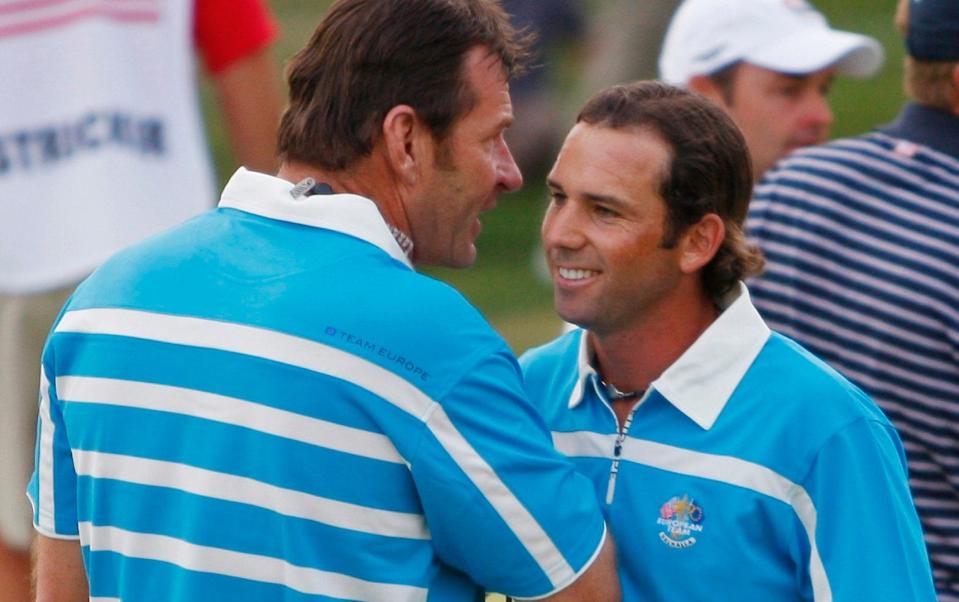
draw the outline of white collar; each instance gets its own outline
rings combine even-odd
[[[336,231],[374,244],[395,259],[412,268],[412,264],[396,241],[375,204],[367,198],[352,194],[318,195],[294,198],[290,193],[295,184],[273,176],[247,170],[241,166],[231,178],[224,189],[218,207],[232,208],[269,218]]]
[[[678,409],[704,429],[710,429],[749,368],[769,338],[770,330],[752,304],[746,287],[741,281],[727,299],[726,308],[689,348],[650,385],[650,389],[654,388]],[[597,372],[590,363],[590,352],[587,333],[583,330],[580,340],[578,358],[578,377],[568,402],[570,409],[578,406],[585,396],[586,381]]]

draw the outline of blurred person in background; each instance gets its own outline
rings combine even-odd
[[[876,73],[883,61],[882,48],[876,40],[862,35],[831,29],[823,16],[804,0],[685,0],[678,8],[669,26],[659,59],[660,76],[664,81],[701,93],[716,102],[728,112],[743,132],[750,150],[756,182],[781,158],[797,148],[825,142],[833,119],[827,97],[834,75],[866,77]]]
[[[638,2],[634,0],[604,0],[595,3],[596,7],[589,24],[585,41],[585,63],[580,77],[579,96],[571,109],[570,122],[582,105],[595,91],[616,84],[655,78],[657,74],[657,61],[667,27],[680,0],[659,0]]]
[[[549,167],[562,140],[565,128],[562,111],[566,95],[556,81],[558,68],[574,61],[582,49],[585,20],[584,10],[580,0],[503,0],[503,6],[517,30],[532,32],[535,36],[531,50],[530,68],[510,85],[515,117],[514,123],[506,133],[506,140],[525,178],[538,181]]]
[[[31,470],[37,410],[39,360],[42,343],[61,305],[78,282],[115,251],[207,209],[215,186],[200,111],[195,64],[199,58],[210,78],[237,162],[260,170],[274,167],[275,134],[282,104],[276,74],[268,49],[275,37],[275,25],[261,0],[135,0],[128,2],[7,2],[0,14],[0,246],[0,584],[0,601],[22,602],[27,599],[31,510],[23,491]]]
[[[287,67],[291,101],[280,123],[277,147],[281,161],[277,177],[240,168],[225,187],[218,208],[115,255],[79,286],[62,311],[43,353],[36,470],[29,491],[35,506],[37,591],[41,602],[94,599],[221,600],[337,599],[400,602],[476,602],[485,589],[554,602],[619,602],[613,545],[589,482],[552,445],[545,427],[525,397],[519,365],[506,344],[456,290],[416,271],[414,265],[466,268],[475,262],[481,214],[523,181],[502,135],[513,119],[507,81],[523,67],[525,44],[495,0],[341,0],[333,4],[308,42]]]
[[[940,602],[959,602],[959,226],[959,4],[953,0],[899,1],[896,19],[907,47],[904,82],[909,101],[894,121],[868,134],[798,151],[772,170],[757,188],[747,223],[749,236],[763,248],[769,260],[767,271],[750,282],[757,306],[771,325],[798,340],[867,391],[877,402],[901,433],[909,463],[911,488],[924,530]]]
[[[554,443],[592,482],[616,541],[624,600],[795,601],[935,601],[928,559],[908,486],[905,457],[896,430],[862,391],[790,339],[770,330],[753,306],[742,279],[762,268],[762,253],[745,241],[742,228],[753,187],[749,155],[743,136],[726,113],[703,97],[659,82],[640,82],[606,89],[585,104],[548,177],[551,199],[541,231],[553,279],[555,308],[562,318],[580,328],[521,357],[528,393],[551,429]]]

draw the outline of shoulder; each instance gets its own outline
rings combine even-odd
[[[864,428],[874,433],[874,427],[892,430],[890,423],[873,401],[859,388],[794,341],[774,331],[722,411],[716,425],[729,435],[722,447],[725,452],[768,467],[793,482],[801,482],[820,461],[822,452],[850,431],[857,432]]]
[[[389,308],[387,312],[398,320],[393,326],[399,329],[420,328],[436,341],[446,341],[446,345],[454,345],[461,350],[474,349],[481,346],[506,346],[504,342],[477,308],[457,289],[428,275],[406,269],[391,269],[390,274],[395,290],[388,292],[382,302]]]
[[[197,237],[204,236],[212,224],[213,211],[207,211],[180,224],[142,240],[113,254],[96,269],[77,289],[73,296],[74,306],[88,306],[131,305],[149,297],[150,282],[161,281],[163,290],[169,294],[189,294],[178,283],[182,283],[184,275],[195,266],[188,260],[196,254],[194,248]]]
[[[520,356],[519,361],[526,379],[541,378],[558,371],[566,371],[575,368],[577,360],[581,338],[585,332],[580,329],[575,329],[542,345],[529,349]]]
[[[802,148],[787,156],[774,166],[756,186],[748,211],[747,228],[750,235],[758,240],[780,237],[783,231],[774,224],[798,224],[814,215],[850,219],[867,210],[872,197],[885,195],[891,180],[898,177],[890,174],[890,139],[875,132],[856,137],[837,140],[824,145]],[[808,223],[803,223],[802,230],[812,229]]]
[[[755,197],[760,198],[783,188],[808,185],[826,174],[841,172],[843,166],[848,166],[875,159],[886,151],[885,145],[881,142],[881,137],[875,134],[866,134],[858,137],[838,139],[825,144],[798,149],[781,160],[769,171],[757,185]]]
[[[570,393],[579,376],[578,371],[578,358],[581,339],[585,332],[580,329],[576,329],[545,344],[526,351],[519,359],[527,391],[532,402],[543,411],[546,404],[565,404]]]
[[[749,378],[753,386],[764,388],[768,398],[775,401],[776,411],[786,416],[799,419],[825,436],[853,422],[864,419],[877,421],[888,425],[889,421],[865,392],[834,369],[794,340],[774,331],[766,345],[749,371]]]

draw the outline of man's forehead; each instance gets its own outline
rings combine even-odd
[[[502,73],[505,79],[506,73],[506,68],[500,56],[488,46],[480,45],[471,49],[471,52],[475,52],[477,57],[477,61],[482,67],[495,70]]]
[[[575,125],[568,135],[549,175],[548,183],[555,187],[569,186],[574,182],[590,184],[594,177],[604,174],[603,181],[629,184],[637,174],[652,175],[657,181],[671,156],[671,148],[654,128],[630,125],[616,128],[582,122]]]
[[[507,70],[500,56],[487,45],[476,45],[467,50],[463,62],[464,71],[468,77],[475,75],[483,75],[492,80],[502,80],[505,84],[507,80]]]
[[[501,60],[498,55],[485,46],[477,46],[468,51],[464,65],[465,80],[473,96],[473,102],[470,110],[463,114],[464,118],[478,111],[484,111],[490,119],[495,119],[498,125],[503,127],[507,126],[512,122],[513,114],[506,71]]]

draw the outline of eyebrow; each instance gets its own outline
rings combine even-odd
[[[591,202],[600,202],[620,207],[624,207],[629,204],[622,199],[616,196],[589,192],[583,192],[581,195]],[[549,188],[557,190],[561,192],[565,192],[564,188],[557,182],[551,178],[547,178],[547,185]]]

